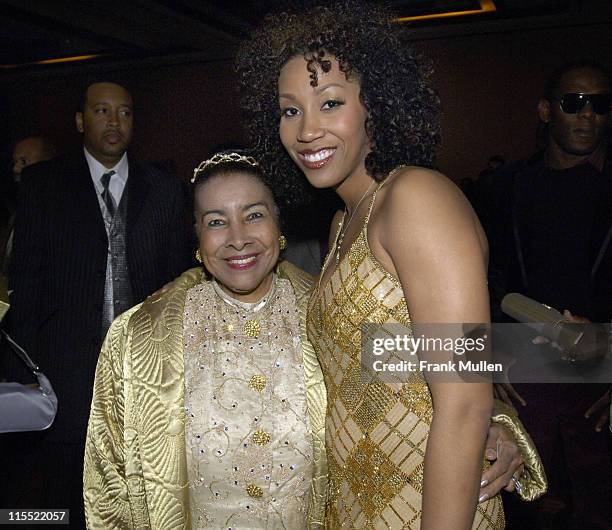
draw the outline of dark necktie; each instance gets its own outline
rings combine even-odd
[[[108,172],[103,174],[101,178],[101,182],[104,188],[101,194],[101,196],[111,217],[114,217],[115,211],[116,209],[115,202],[110,192],[109,187],[111,176],[115,174],[114,170]]]

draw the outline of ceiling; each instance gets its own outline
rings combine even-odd
[[[0,0],[0,75],[48,71],[61,65],[92,63],[113,63],[164,57],[196,57],[200,60],[225,60],[232,57],[237,43],[271,10],[283,5],[280,0],[107,0],[103,2],[92,0]],[[571,24],[577,21],[601,19],[600,11],[611,20],[610,0],[390,0],[393,9],[403,17],[419,17],[446,14],[443,18],[419,19],[405,24],[414,38],[427,38],[459,31],[486,31],[492,28],[509,27],[537,22],[549,24]],[[446,16],[450,12],[469,12],[464,16]],[[300,4],[313,3],[309,0],[301,0]],[[493,4],[495,11],[485,12]]]

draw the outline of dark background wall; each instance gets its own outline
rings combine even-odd
[[[521,159],[536,149],[536,105],[546,75],[557,65],[567,60],[586,57],[597,60],[612,68],[612,29],[610,23],[591,23],[573,27],[516,29],[478,34],[465,34],[440,37],[424,35],[415,42],[433,61],[435,68],[435,82],[443,103],[443,143],[438,159],[439,168],[455,180],[476,176],[492,154],[501,154],[507,160]],[[101,67],[100,77],[117,80],[130,88],[136,104],[136,125],[132,152],[139,157],[150,160],[174,159],[181,177],[188,179],[193,168],[216,145],[242,139],[236,82],[228,54],[228,59],[214,62],[151,60]],[[62,151],[78,148],[81,143],[74,127],[74,113],[83,82],[95,75],[96,69],[74,66],[0,80],[2,100],[0,111],[4,114],[2,132],[6,164],[9,142],[22,136],[36,133],[50,136]]]
[[[82,144],[75,127],[74,116],[83,87],[91,80],[112,80],[126,86],[132,94],[135,104],[135,132],[130,152],[139,158],[152,161],[171,159],[175,161],[181,177],[190,179],[191,171],[215,145],[242,139],[236,83],[230,61],[185,64],[139,65],[81,72],[75,69],[66,70],[64,75],[39,76],[14,85],[5,95],[7,103],[6,132],[13,131],[13,138],[34,134],[41,134],[52,139],[61,152],[80,148]]]
[[[546,78],[556,67],[567,61],[590,59],[602,63],[608,70],[612,70],[612,24],[602,23],[571,27],[527,29],[479,35],[469,35],[422,41],[418,44],[432,60],[435,68],[434,80],[442,101],[443,110],[442,125],[442,147],[439,152],[438,163],[441,170],[456,180],[466,177],[476,177],[491,155],[500,154],[508,161],[521,159],[533,153],[536,148],[536,134],[538,123],[536,107]]]

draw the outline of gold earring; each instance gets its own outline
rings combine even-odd
[[[280,250],[282,251],[286,249],[287,247],[287,240],[285,236],[284,235],[280,235],[279,238],[279,242]]]
[[[195,259],[200,263],[204,262],[203,261],[201,257],[200,249],[197,249],[195,253]]]

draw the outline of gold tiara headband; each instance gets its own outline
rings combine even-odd
[[[207,168],[213,166],[223,163],[245,163],[253,167],[259,167],[258,162],[251,156],[247,156],[234,152],[229,153],[219,153],[206,160],[202,161],[194,170],[193,176],[191,180],[192,185],[194,183],[199,173],[203,171]]]

